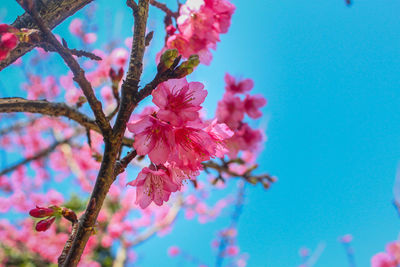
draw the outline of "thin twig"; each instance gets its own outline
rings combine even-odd
[[[239,188],[237,193],[237,197],[236,201],[235,208],[231,216],[231,221],[229,227],[229,229],[235,228],[238,223],[243,208],[244,202],[245,185],[243,181],[241,181],[239,185]],[[225,255],[224,256],[226,246],[227,246],[229,240],[229,236],[222,236],[219,246],[216,261],[216,265],[214,266],[218,267],[222,266]]]
[[[84,127],[90,129],[99,133],[101,132],[98,126],[95,121],[79,111],[75,108],[69,106],[64,103],[56,102],[51,102],[44,100],[28,100],[23,98],[15,97],[11,97],[7,98],[0,98],[0,113],[26,112],[58,117],[62,116],[72,120],[78,123]],[[124,137],[123,140],[123,145],[131,147],[133,143],[132,139]]]
[[[158,8],[164,12],[167,14],[165,15],[172,17],[177,18],[179,14],[178,12],[174,12],[169,9],[166,4],[161,3],[155,0],[150,0],[150,4]]]
[[[96,122],[99,126],[107,142],[107,137],[109,137],[111,133],[111,127],[102,109],[101,103],[96,97],[93,89],[90,83],[86,78],[83,70],[73,56],[69,50],[69,49],[64,47],[57,39],[42,19],[35,8],[31,8],[27,5],[25,5],[25,1],[33,1],[31,0],[17,0],[20,4],[34,19],[39,28],[42,32],[47,40],[57,51],[71,70],[74,75],[74,80],[78,83],[84,94],[96,118]]]
[[[135,99],[138,88],[139,81],[142,73],[142,64],[145,47],[145,39],[146,25],[148,16],[149,0],[139,0],[138,9],[134,14],[135,23],[134,24],[134,33],[130,61],[127,75],[122,87],[122,93],[121,104],[115,124],[112,130],[112,134],[105,146],[102,163],[87,207],[85,212],[79,221],[79,226],[77,232],[65,261],[62,266],[72,267],[77,266],[87,242],[91,234],[97,218],[109,189],[115,178],[115,163],[121,149],[122,139],[126,129],[126,125],[132,112],[137,105]]]
[[[55,142],[47,148],[40,151],[34,155],[26,158],[0,171],[0,176],[7,174],[15,170],[20,167],[25,165],[31,162],[42,158],[47,156],[52,152],[60,145],[70,142],[72,138],[76,136],[76,135],[71,136],[71,137],[58,141]]]
[[[74,14],[79,10],[93,1],[94,0],[53,0],[51,1],[47,1],[43,4],[37,3],[37,8],[38,12],[41,16],[44,22],[52,29],[58,25],[66,19]],[[8,57],[0,62],[0,71],[14,62],[19,58],[28,52],[35,48],[35,45],[29,45],[25,43],[20,43],[15,49],[11,51]],[[27,12],[22,15],[17,17],[17,19],[10,25],[19,29],[24,28],[32,29],[37,28],[36,24],[33,19]]]

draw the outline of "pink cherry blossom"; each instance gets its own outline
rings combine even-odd
[[[175,33],[175,29],[171,27],[166,27],[167,37],[166,47],[169,49],[176,48],[182,56],[186,58],[193,54],[199,55],[200,61],[208,66],[211,62],[212,56],[210,49],[216,49],[216,45],[220,40],[219,35],[222,33],[226,33],[230,25],[231,16],[234,12],[235,8],[228,0],[210,0],[206,1],[200,0],[188,0],[185,4],[181,5],[179,12],[179,16],[177,19],[177,24],[179,32]]]
[[[170,153],[173,149],[174,144],[174,140],[172,128],[170,125],[150,115],[138,121],[132,123],[128,123],[127,127],[129,131],[135,134],[135,138],[133,146],[136,150],[139,155],[148,155],[152,162],[156,164],[161,164],[166,162]]]
[[[244,101],[244,108],[249,117],[255,119],[259,118],[262,116],[262,112],[258,109],[266,105],[267,102],[265,98],[261,95],[255,95],[249,96],[251,95],[246,95],[246,97]]]
[[[183,169],[187,169],[195,171],[201,169],[201,162],[208,160],[216,155],[216,143],[208,133],[202,130],[189,127],[182,127],[174,130],[175,140],[176,145],[172,155],[171,154],[170,160],[176,162],[179,167]]]
[[[96,42],[97,38],[97,34],[95,33],[86,33],[83,37],[83,41],[88,44],[92,44],[92,43]]]
[[[239,248],[237,246],[231,245],[226,248],[226,252],[228,256],[236,256],[239,252]]]
[[[238,152],[242,150],[243,151],[256,151],[260,149],[260,146],[263,140],[263,136],[261,131],[252,129],[247,123],[243,123],[238,129],[233,137],[227,140],[227,147],[230,149],[228,154],[230,158],[236,158]]]
[[[205,6],[208,8],[212,9],[215,15],[214,17],[215,21],[213,26],[219,29],[217,30],[221,33],[227,33],[231,22],[231,17],[233,14],[235,10],[235,6],[231,3],[229,1],[219,0],[205,0]]]
[[[151,202],[153,202],[160,207],[164,202],[168,201],[171,193],[177,191],[178,186],[172,182],[171,178],[167,175],[166,171],[162,169],[155,170],[155,167],[144,167],[136,179],[128,184],[136,187],[136,203],[143,209],[149,206]]]
[[[182,126],[185,122],[197,120],[199,116],[198,112],[201,108],[200,104],[204,102],[207,92],[204,88],[203,84],[199,82],[192,82],[188,83],[185,78],[181,79],[173,79],[165,82],[159,85],[156,90],[154,90],[152,94],[153,98],[153,103],[157,105],[160,109],[157,114],[157,117],[164,121],[168,122],[175,126]]]
[[[232,130],[236,130],[239,126],[244,117],[244,107],[243,103],[240,98],[231,94],[225,94],[222,100],[218,102],[218,106],[216,111],[216,115],[218,122],[227,124]]]
[[[228,139],[233,136],[234,132],[230,130],[230,129],[226,124],[222,123],[217,123],[217,119],[214,119],[210,124],[205,130],[209,134],[216,144],[216,156],[218,157],[222,157],[229,151],[226,145],[226,141],[224,140]]]
[[[240,81],[237,81],[234,77],[227,73],[226,73],[225,77],[226,87],[225,85],[226,92],[234,94],[242,94],[249,91],[254,87],[254,83],[253,80],[249,79],[245,79]]]
[[[72,20],[69,26],[69,30],[73,35],[77,36],[81,36],[83,35],[83,31],[82,26],[83,28],[83,23],[81,19],[77,18],[76,18]]]
[[[371,260],[371,267],[396,267],[396,262],[393,260],[389,254],[382,252],[374,255]]]
[[[395,259],[398,264],[400,263],[400,242],[398,241],[394,241],[396,242],[392,242],[386,245],[386,251]]]

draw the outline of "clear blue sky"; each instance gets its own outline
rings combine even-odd
[[[336,237],[349,233],[353,234],[357,266],[369,266],[369,260],[373,254],[384,249],[384,245],[398,236],[400,221],[391,203],[393,182],[400,157],[400,20],[399,16],[400,2],[393,0],[356,0],[351,8],[346,7],[343,0],[276,1],[270,0],[236,1],[237,8],[229,34],[223,36],[210,67],[202,66],[191,76],[192,80],[204,81],[209,91],[207,107],[214,111],[217,99],[222,95],[224,72],[255,79],[255,91],[264,94],[269,102],[265,109],[266,117],[260,124],[267,125],[268,142],[259,159],[260,171],[278,176],[279,180],[268,193],[260,187],[247,187],[247,203],[239,224],[239,242],[242,251],[250,253],[249,266],[288,267],[299,265],[298,249],[303,246],[314,248],[323,240],[327,246],[316,267],[330,267],[347,266],[345,255]],[[180,220],[171,235],[161,239],[153,239],[139,248],[139,252],[145,254],[141,266],[158,266],[167,260],[166,249],[171,242],[185,248],[210,263],[214,262],[209,247],[210,239],[218,228],[226,224],[224,220],[205,226],[185,222]],[[123,6],[125,1],[103,1],[97,1],[100,8],[97,18],[104,24],[117,17],[125,28],[112,33],[114,37],[121,33],[125,37],[130,36],[129,10]],[[19,12],[14,1],[6,1],[5,6],[10,8],[4,20],[10,23]],[[162,33],[156,32],[155,38],[158,42],[154,51],[161,46]],[[13,70],[0,72],[0,79],[6,86],[5,77]],[[58,32],[65,32],[67,24],[57,28]],[[105,30],[100,39],[106,38],[111,30]],[[153,10],[156,16],[153,25],[162,14]],[[171,265],[179,262],[171,260]]]

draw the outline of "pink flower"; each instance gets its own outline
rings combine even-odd
[[[133,123],[128,123],[127,127],[129,131],[135,134],[135,138],[133,146],[136,150],[139,155],[149,155],[150,160],[156,164],[161,164],[166,162],[170,153],[173,149],[174,145],[174,139],[173,135],[172,128],[169,124],[163,122],[153,116],[149,115],[140,120]]]
[[[173,257],[177,256],[180,252],[180,251],[179,247],[175,246],[170,246],[172,247],[169,247],[168,251],[168,255],[171,257]]]
[[[259,150],[261,143],[263,140],[263,136],[260,130],[255,130],[251,128],[247,123],[243,123],[238,129],[233,137],[227,140],[227,147],[230,149],[228,154],[231,159],[236,158],[237,154],[240,150],[245,151],[251,151],[253,152]]]
[[[55,220],[55,217],[49,217],[49,218],[42,220],[37,223],[35,229],[37,229],[35,230],[39,232],[41,231],[45,231],[49,229],[51,225]]]
[[[231,245],[226,248],[226,252],[228,256],[236,256],[239,252],[239,248],[237,246]]]
[[[209,0],[205,1],[201,0],[188,0],[185,4],[181,5],[180,12],[179,10],[180,15],[177,20],[177,24],[179,32],[175,33],[175,28],[171,27],[166,28],[168,38],[165,46],[169,49],[176,48],[183,57],[186,58],[193,54],[197,54],[199,57],[201,62],[207,65],[211,63],[212,55],[209,49],[215,49],[217,44],[220,40],[219,35],[222,33],[226,33],[230,25],[230,20],[235,8],[228,0]]]
[[[194,171],[201,169],[201,162],[208,160],[216,155],[216,144],[215,142],[208,133],[202,130],[189,127],[182,127],[174,130],[175,137],[175,141],[176,145],[171,156],[170,160],[176,162],[179,167],[183,169],[188,169]]]
[[[200,173],[197,171],[183,170],[177,167],[175,163],[169,163],[165,165],[165,166],[172,181],[177,185],[179,190],[180,190],[181,187],[184,180],[190,179],[191,180],[195,180],[195,177],[199,175]]]
[[[253,80],[249,79],[245,79],[240,81],[236,81],[236,79],[232,76],[230,74],[226,73],[225,77],[226,87],[225,85],[226,92],[234,94],[242,94],[246,92],[251,90],[254,86],[254,84]]]
[[[228,151],[225,140],[228,139],[233,136],[234,132],[230,130],[230,129],[226,124],[222,123],[217,123],[217,119],[216,119],[212,121],[212,122],[205,130],[211,137],[217,145],[216,154],[217,157],[223,157]]]
[[[69,26],[69,30],[72,34],[77,36],[81,36],[83,35],[83,31],[82,29],[83,23],[81,19],[77,18],[76,18],[72,20]]]
[[[215,14],[218,14],[214,16],[215,21],[213,26],[219,29],[217,30],[221,33],[227,33],[228,30],[230,25],[231,20],[231,16],[232,16],[235,10],[235,6],[228,1],[220,0],[205,0],[205,4],[208,8],[212,9]]]
[[[227,124],[232,130],[236,130],[239,126],[244,117],[244,107],[243,103],[240,98],[231,94],[225,94],[222,100],[218,102],[218,106],[216,111],[216,115],[218,122]]]
[[[207,92],[204,88],[203,84],[199,82],[192,82],[188,83],[185,78],[181,79],[173,79],[165,82],[159,85],[156,90],[154,90],[152,94],[153,98],[153,103],[157,105],[160,109],[157,114],[157,117],[164,121],[168,122],[175,126],[182,126],[185,122],[197,120],[199,116],[198,112],[201,108],[200,104],[204,102]]]
[[[382,252],[374,255],[371,260],[371,267],[396,267],[396,262],[391,258],[389,254]]]
[[[400,242],[398,241],[394,241],[396,242],[392,242],[386,245],[386,251],[395,259],[397,263],[400,263]]]
[[[153,201],[156,205],[161,206],[165,200],[166,203],[169,199],[171,192],[175,192],[178,190],[178,186],[172,182],[171,178],[167,174],[165,170],[161,169],[156,170],[153,166],[149,168],[147,167],[143,168],[136,179],[127,185],[136,186],[136,203],[143,209],[150,205],[150,204]]]
[[[111,62],[113,64],[122,68],[124,67],[129,57],[129,52],[124,48],[117,48],[113,50],[110,56]]]
[[[96,42],[97,38],[97,34],[95,33],[86,33],[83,38],[84,42],[88,44],[92,44],[92,43]]]
[[[249,96],[251,95],[246,95],[246,97],[244,101],[244,107],[245,111],[248,115],[250,117],[254,119],[256,119],[262,116],[262,112],[258,109],[266,105],[267,102],[265,98],[261,95],[257,95]]]

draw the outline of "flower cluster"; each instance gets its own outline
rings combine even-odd
[[[386,252],[381,252],[374,255],[371,260],[371,267],[395,267],[399,266],[400,262],[400,243],[399,241],[395,241],[388,244],[387,244],[386,248]]]
[[[9,54],[11,50],[12,50],[17,46],[18,42],[18,38],[15,34],[16,29],[13,27],[6,24],[0,24],[0,61],[3,60],[8,57]]]
[[[212,59],[212,55],[209,49],[215,49],[217,44],[220,40],[219,35],[228,31],[231,21],[231,17],[235,10],[235,6],[227,0],[189,0],[181,6],[177,20],[178,30],[173,25],[169,25],[166,30],[167,34],[166,48],[171,49],[176,48],[182,56],[186,58],[193,54],[199,55],[200,61],[204,64],[209,65]]]
[[[243,122],[245,114],[254,119],[261,117],[262,113],[259,109],[267,104],[264,97],[260,95],[249,95],[248,92],[252,89],[254,85],[253,81],[249,79],[245,79],[241,81],[237,81],[230,74],[226,74],[225,79],[226,85],[225,89],[226,91],[222,100],[218,102],[218,106],[216,112],[216,116],[219,123],[225,123],[235,133],[231,138],[227,140],[227,145],[229,149],[229,157],[233,159],[236,158],[239,151],[246,151],[253,152],[257,150],[263,138],[261,131],[252,129],[248,124]],[[241,94],[245,94],[245,98],[243,100],[238,96]]]
[[[199,111],[207,93],[202,83],[196,82],[188,82],[185,78],[170,80],[159,85],[152,93],[154,103],[158,109],[150,114],[144,114],[137,120],[128,124],[128,130],[135,134],[135,140],[133,146],[136,150],[138,155],[148,155],[152,163],[151,167],[142,169],[135,181],[128,184],[137,187],[137,196],[136,203],[145,208],[153,201],[157,206],[168,200],[171,193],[180,189],[183,180],[192,179],[197,176],[202,168],[201,163],[217,156],[221,157],[228,152],[224,142],[234,134],[224,123],[203,121],[199,115]]]

